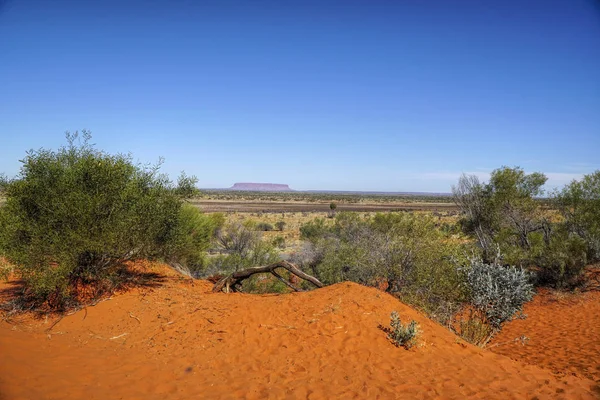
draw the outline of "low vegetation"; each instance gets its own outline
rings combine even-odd
[[[500,257],[500,263],[508,265],[516,265],[536,272],[538,283],[559,288],[566,288],[578,285],[585,265],[599,260],[600,228],[600,171],[584,177],[581,182],[575,181],[546,201],[538,200],[544,193],[542,187],[548,179],[541,173],[525,174],[522,169],[503,167],[492,172],[490,183],[480,183],[476,176],[463,176],[453,190],[454,198],[462,213],[460,224],[464,232],[473,237],[481,251],[483,261],[489,263]],[[548,204],[558,209],[557,213],[548,208]]]
[[[335,204],[336,206],[340,204],[356,204],[365,202],[370,203],[399,203],[403,204],[410,203],[452,203],[452,197],[442,194],[438,195],[432,194],[416,194],[400,193],[396,194],[384,193],[357,193],[333,192],[329,193],[323,192],[303,192],[299,191],[287,192],[259,192],[226,190],[205,189],[194,199],[203,200],[247,201],[252,202],[298,202]]]
[[[176,185],[159,173],[159,165],[145,166],[134,164],[130,156],[107,154],[94,148],[89,131],[67,135],[68,145],[56,151],[42,149],[28,152],[25,156],[19,177],[3,184],[7,202],[0,210],[0,251],[14,267],[25,283],[23,296],[36,307],[45,304],[54,309],[62,309],[76,304],[80,299],[82,286],[94,297],[118,287],[131,279],[125,266],[126,261],[140,258],[161,259],[170,262],[184,263],[194,268],[204,265],[204,250],[208,248],[216,224],[213,218],[203,215],[196,208],[184,206],[184,200],[196,194],[195,179],[182,175]]]
[[[330,210],[320,218],[306,217],[301,227],[284,213],[260,220],[232,220],[231,215],[203,214],[188,200],[199,197],[194,178],[182,174],[175,184],[159,172],[161,165],[138,165],[129,156],[108,154],[93,147],[90,133],[85,131],[67,135],[67,145],[56,151],[42,149],[26,153],[19,176],[14,179],[0,178],[0,194],[5,202],[0,208],[0,275],[16,274],[24,283],[22,298],[32,306],[62,310],[132,283],[138,278],[128,271],[127,261],[137,259],[161,260],[193,278],[219,276],[220,282],[237,275],[235,289],[247,292],[281,292],[311,288],[316,285],[296,281],[299,273],[326,285],[349,280],[384,290],[420,309],[471,342],[483,346],[508,321],[522,315],[523,305],[532,298],[535,284],[568,289],[580,284],[585,264],[600,260],[600,170],[541,200],[546,177],[540,173],[526,174],[522,169],[503,167],[493,172],[487,184],[472,176],[462,176],[453,190],[453,200],[461,211],[459,219],[414,212],[366,213],[337,212],[337,204],[358,201],[355,194],[276,194],[288,200],[301,198],[330,202]],[[418,332],[415,321],[403,326],[397,313],[392,315],[391,340],[407,348],[413,345]],[[293,268],[266,269],[272,276],[259,275],[256,268],[283,264],[288,258]],[[300,235],[302,245],[290,251],[290,228]],[[259,199],[266,195],[244,192],[242,196]],[[242,195],[227,192],[221,196]]]
[[[214,249],[217,253],[208,259],[207,265],[204,269],[195,271],[197,277],[206,277],[214,275],[222,275],[257,266],[262,266],[272,264],[280,260],[279,253],[275,248],[274,244],[262,239],[261,232],[253,228],[253,224],[228,223],[217,229]],[[253,278],[244,283],[251,286],[257,278]],[[251,290],[247,286],[246,289]]]
[[[255,228],[259,231],[272,231],[274,230],[273,225],[270,224],[265,222],[261,222],[257,224],[256,224]]]
[[[342,213],[336,215],[332,224],[322,219],[316,219],[301,228],[302,237],[309,242],[293,259],[323,282],[329,284],[350,280],[361,284],[379,287],[424,310],[446,324],[465,299],[467,289],[461,284],[463,272],[456,266],[459,259],[464,258],[471,248],[470,244],[456,240],[437,229],[435,219],[429,216],[404,212],[361,217],[355,213]]]
[[[457,333],[470,342],[478,345],[483,346],[501,329],[503,324],[522,314],[523,305],[532,299],[534,292],[534,288],[531,282],[531,274],[522,268],[508,267],[495,263],[491,264],[485,264],[479,259],[472,259],[466,270],[466,282],[468,289],[468,300],[466,310],[468,317],[459,321],[459,329]]]
[[[413,320],[406,325],[402,323],[398,311],[393,311],[390,316],[391,321],[390,324],[391,329],[389,329],[388,338],[397,346],[409,349],[417,344],[419,333],[419,326],[417,322]]]

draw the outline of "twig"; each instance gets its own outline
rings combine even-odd
[[[297,328],[293,326],[281,325],[272,325],[260,324],[259,327],[272,328],[278,328],[293,329],[297,329]]]
[[[129,313],[129,317],[133,319],[136,319],[141,325],[141,321],[138,317],[134,316],[130,311]]]
[[[274,270],[272,270],[271,273],[273,275],[280,281],[293,290],[297,292],[301,291],[302,290],[298,288],[293,285],[287,281],[280,275]]]
[[[120,338],[124,336],[128,335],[128,333],[123,333],[123,334],[109,338],[109,340],[112,340]]]
[[[64,317],[64,315],[62,315],[58,320],[53,323],[50,327],[46,329],[46,332],[49,333],[55,325],[57,325]]]
[[[524,346],[529,339],[529,338],[524,335],[521,336],[510,341],[500,342],[502,343],[497,343],[487,347],[487,349],[489,349],[503,345],[518,342],[522,342],[520,343]]]

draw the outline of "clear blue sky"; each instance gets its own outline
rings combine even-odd
[[[0,171],[12,177],[20,169],[20,160],[30,148],[57,148],[65,143],[64,130],[91,129],[98,147],[110,152],[130,152],[140,161],[151,162],[165,156],[163,170],[175,178],[181,170],[199,177],[199,187],[227,187],[238,181],[285,183],[296,189],[412,191],[449,191],[461,172],[485,174],[503,165],[523,167],[527,171],[542,171],[550,177],[550,186],[557,186],[600,168],[600,4],[590,0],[520,0],[284,1],[181,1],[60,1],[0,0]]]

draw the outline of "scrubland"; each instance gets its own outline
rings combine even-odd
[[[451,198],[362,200],[354,195],[318,195],[197,192],[195,178],[182,174],[174,184],[154,166],[135,165],[130,156],[106,154],[90,145],[88,132],[68,134],[68,145],[56,151],[43,149],[26,154],[20,176],[0,181],[4,201],[0,209],[0,300],[2,315],[0,326],[0,399],[142,398],[593,398],[599,396],[600,324],[599,262],[600,258],[600,170],[553,193],[544,193],[545,176],[541,173],[526,174],[522,169],[503,167],[493,172],[489,183],[466,175],[457,182]],[[281,265],[284,259],[313,281],[302,280],[288,268],[273,269],[270,274],[251,274],[257,266]],[[220,210],[203,207],[210,202],[228,205]],[[214,285],[237,276],[232,286]],[[319,208],[298,210],[310,202]]]

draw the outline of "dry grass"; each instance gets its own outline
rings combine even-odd
[[[270,242],[279,236],[283,237],[286,243],[285,252],[291,252],[299,250],[302,244],[300,237],[300,227],[304,224],[317,218],[322,218],[333,223],[333,219],[327,217],[331,214],[328,212],[275,212],[269,213],[257,212],[253,213],[243,212],[231,212],[225,214],[227,223],[235,222],[240,223],[245,223],[249,222],[258,223],[262,222],[270,224],[275,227],[277,222],[282,221],[286,223],[282,232],[276,229],[263,232],[263,239]],[[417,214],[434,216],[436,223],[440,223],[455,224],[459,218],[451,212],[412,211]],[[360,216],[374,216],[377,212],[360,212]]]
[[[9,263],[5,258],[0,256],[0,279],[3,280],[8,280],[11,275],[13,274],[14,270],[14,266]]]

